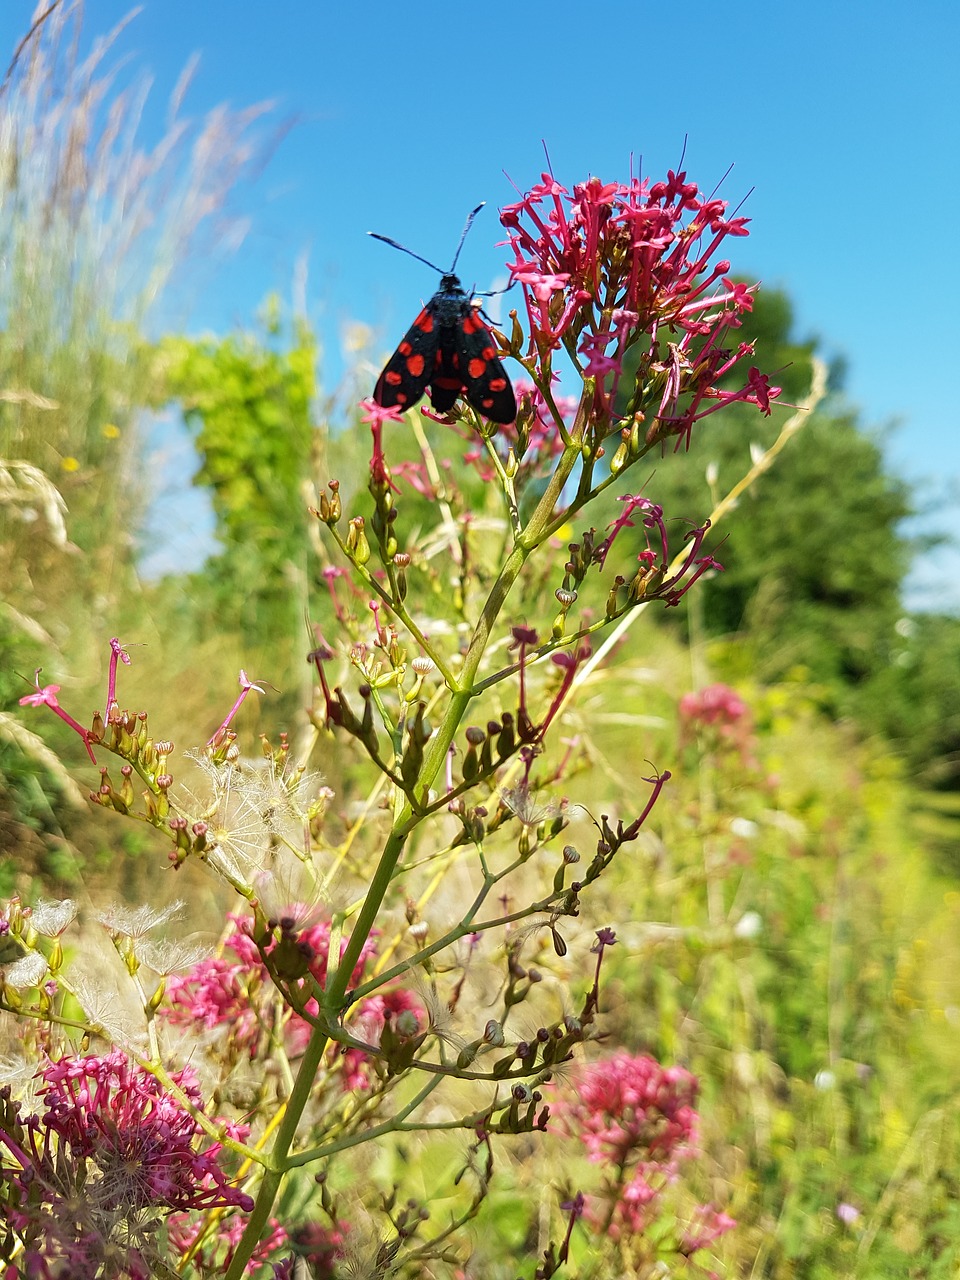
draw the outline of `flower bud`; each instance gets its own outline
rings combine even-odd
[[[365,533],[363,517],[355,517],[349,521],[349,530],[345,542],[346,550],[350,553],[357,564],[362,566],[369,561],[371,552]]]
[[[505,1036],[503,1027],[501,1023],[494,1019],[490,1019],[486,1024],[484,1029],[483,1038],[484,1042],[496,1048],[502,1047],[505,1042]]]
[[[416,1035],[419,1031],[419,1020],[414,1010],[410,1009],[403,1010],[397,1015],[395,1025],[398,1034],[406,1038]]]
[[[456,1063],[458,1068],[464,1069],[470,1066],[475,1060],[482,1041],[473,1041],[462,1048],[457,1057]]]

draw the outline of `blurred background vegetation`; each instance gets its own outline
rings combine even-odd
[[[956,1276],[960,1258],[960,1156],[957,1123],[960,1009],[960,618],[905,610],[903,584],[921,546],[904,531],[921,498],[885,467],[881,445],[844,400],[841,368],[833,369],[830,393],[780,458],[715,530],[724,569],[670,615],[644,616],[563,728],[589,749],[592,802],[623,807],[646,758],[675,774],[637,857],[625,861],[608,903],[614,921],[629,898],[606,1015],[615,1041],[691,1067],[703,1080],[704,1192],[742,1223],[717,1246],[720,1273],[741,1276]],[[245,332],[198,337],[156,331],[166,285],[212,243],[230,239],[229,194],[236,180],[269,149],[272,124],[261,108],[181,123],[175,93],[169,134],[152,150],[138,143],[136,98],[112,94],[108,39],[81,62],[69,18],[57,13],[26,42],[0,93],[0,891],[91,897],[104,889],[136,899],[165,860],[164,842],[89,808],[84,795],[97,780],[78,740],[52,716],[18,708],[36,666],[82,722],[101,704],[109,637],[147,644],[121,678],[124,705],[149,708],[154,730],[185,748],[204,742],[234,699],[239,667],[283,691],[249,708],[243,734],[306,729],[312,620],[329,628],[333,615],[323,552],[305,509],[329,476],[341,477],[345,498],[365,483],[367,441],[352,412],[321,399],[317,342],[307,323],[272,300]],[[170,406],[189,424],[198,459],[192,483],[208,492],[216,520],[216,548],[201,569],[144,578],[141,565],[167,527],[151,485],[150,426]],[[704,424],[687,454],[658,459],[645,489],[671,516],[697,520],[751,467],[751,451],[774,440],[778,422],[734,409]],[[762,365],[795,401],[808,389],[817,342],[796,336],[786,295],[764,293],[748,327]],[[751,710],[748,747],[680,733],[679,698],[719,680],[735,686]],[[338,790],[344,765],[323,742],[317,762]],[[464,498],[482,516],[494,492],[477,479]]]

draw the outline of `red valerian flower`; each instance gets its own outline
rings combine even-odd
[[[695,1152],[698,1118],[694,1108],[699,1084],[693,1075],[681,1067],[664,1067],[650,1056],[619,1051],[607,1058],[586,1065],[578,1075],[575,1092],[557,1101],[553,1108],[554,1114],[562,1117],[565,1130],[584,1144],[592,1161],[621,1167],[637,1159],[653,1159],[665,1164]]]
[[[737,1225],[737,1221],[711,1204],[698,1205],[688,1225],[681,1238],[681,1251],[688,1256],[693,1253],[706,1247]]]
[[[117,1049],[103,1056],[71,1057],[45,1063],[40,1072],[42,1111],[25,1115],[6,1089],[0,1093],[0,1163],[5,1193],[4,1222],[21,1247],[21,1274],[40,1280],[58,1280],[64,1276],[111,1276],[121,1280],[147,1280],[160,1272],[158,1224],[172,1213],[232,1208],[250,1213],[254,1200],[231,1184],[219,1164],[222,1145],[210,1142],[191,1113],[150,1075]],[[172,1077],[198,1110],[203,1102],[195,1076],[189,1068]],[[245,1126],[227,1125],[224,1131],[240,1142],[248,1136]]]
[[[73,1159],[89,1161],[100,1173],[96,1180],[88,1176],[87,1189],[103,1209],[203,1209],[234,1206],[251,1211],[253,1199],[230,1185],[216,1161],[222,1146],[208,1143],[196,1120],[147,1071],[131,1063],[124,1053],[116,1049],[102,1057],[66,1058],[48,1064],[40,1071],[45,1086],[40,1090],[46,1110],[39,1123],[69,1148]],[[187,1067],[172,1077],[199,1110],[203,1100],[195,1074]]]
[[[754,747],[753,720],[749,707],[735,690],[722,683],[716,683],[700,690],[683,695],[678,705],[681,733],[681,746],[687,745],[698,737],[714,748],[730,749],[739,754],[745,766],[756,767],[753,751]]]
[[[651,1057],[622,1051],[583,1067],[577,1074],[573,1088],[551,1107],[560,1129],[583,1145],[591,1161],[604,1166],[611,1175],[605,1197],[587,1196],[585,1218],[596,1229],[616,1235],[642,1232],[655,1215],[658,1196],[678,1175],[680,1161],[697,1155],[698,1116],[695,1107],[699,1081],[682,1067],[665,1067]]]
[[[647,440],[687,439],[694,422],[725,404],[740,399],[770,413],[770,401],[780,393],[752,370],[743,387],[721,390],[718,382],[753,348],[741,343],[733,355],[719,341],[751,308],[755,288],[729,279],[730,261],[713,260],[726,237],[747,235],[747,219],[726,217],[726,202],[702,195],[683,173],[669,173],[665,183],[632,177],[628,183],[603,183],[594,177],[568,191],[549,174],[500,215],[514,256],[508,264],[512,279],[523,287],[530,332],[530,355],[538,356],[543,374],[550,373],[550,353],[563,345],[584,378],[593,382],[594,414],[612,419],[614,403],[624,401],[618,420],[645,420]],[[636,346],[638,354],[632,388],[621,388],[627,352]]]
[[[92,763],[97,763],[91,744],[89,732],[60,706],[57,697],[61,686],[52,684],[41,687],[39,683],[40,667],[35,674],[35,691],[19,699],[19,705],[36,707],[45,706],[49,708],[83,739],[85,748]]]

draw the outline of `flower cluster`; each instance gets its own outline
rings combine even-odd
[[[752,756],[753,736],[753,720],[748,706],[735,690],[723,683],[716,683],[701,690],[685,694],[680,700],[678,708],[681,732],[680,737],[681,744],[688,743],[702,733],[718,746],[728,748],[739,754],[745,764],[750,766],[755,763]]]
[[[512,279],[523,285],[531,344],[549,378],[549,353],[563,344],[585,380],[594,382],[594,408],[608,417],[619,392],[628,351],[637,346],[636,387],[627,395],[625,416],[648,419],[648,442],[672,436],[687,438],[695,422],[731,401],[751,402],[767,414],[779,390],[752,366],[743,385],[727,391],[718,385],[753,348],[744,342],[732,350],[723,345],[724,336],[751,309],[753,289],[729,279],[730,261],[711,261],[727,236],[747,236],[746,218],[728,216],[726,202],[702,195],[683,173],[669,173],[666,181],[651,183],[648,179],[604,184],[596,177],[573,187],[572,195],[549,174],[500,215],[515,258],[508,264]]]
[[[641,1232],[650,1220],[650,1208],[668,1182],[676,1176],[680,1160],[695,1155],[698,1119],[694,1106],[698,1089],[697,1079],[681,1067],[664,1067],[651,1057],[622,1051],[586,1066],[578,1073],[574,1089],[552,1108],[563,1131],[583,1144],[591,1161],[609,1167],[614,1176],[610,1194],[598,1200],[589,1197],[584,1216],[595,1226],[616,1233],[622,1230]]]
[[[680,720],[686,724],[697,723],[702,726],[717,727],[721,732],[749,722],[749,711],[745,702],[731,687],[721,683],[716,683],[699,691],[687,693],[682,698],[679,705]]]
[[[181,1255],[191,1257],[199,1273],[205,1275],[218,1275],[223,1273],[230,1264],[246,1225],[245,1217],[238,1214],[230,1216],[216,1215],[212,1223],[210,1219],[198,1219],[192,1215],[174,1214],[169,1221],[169,1241]],[[247,1271],[255,1273],[267,1263],[278,1256],[278,1251],[288,1245],[289,1234],[276,1218],[270,1218],[269,1230],[260,1240],[254,1250]],[[271,1267],[270,1275],[286,1280],[290,1273],[285,1262]]]
[[[44,1111],[23,1117],[6,1092],[0,1129],[1,1183],[10,1223],[25,1245],[23,1260],[27,1275],[42,1277],[108,1274],[147,1280],[152,1272],[156,1224],[173,1212],[233,1208],[249,1213],[254,1201],[229,1182],[219,1163],[223,1145],[207,1141],[196,1118],[146,1071],[132,1064],[124,1053],[116,1049],[103,1056],[67,1057],[46,1063],[39,1074]],[[203,1107],[196,1076],[188,1067],[171,1078],[198,1111]],[[223,1132],[240,1141],[246,1134],[238,1126],[225,1125]]]
[[[260,949],[252,937],[250,919],[230,915],[235,927],[224,940],[223,955],[203,958],[184,973],[169,976],[166,985],[167,1000],[159,1014],[172,1025],[223,1034],[234,1054],[255,1058],[271,1038],[262,1043],[273,999],[259,1000],[258,994],[273,991],[272,970],[288,980],[309,973],[321,987],[325,984],[329,957],[330,925],[327,921],[296,927],[293,917],[278,923],[279,938],[272,936]],[[359,1039],[371,1047],[379,1046],[385,1025],[405,1013],[411,1034],[416,1034],[425,1018],[419,1001],[409,992],[399,987],[358,1001],[352,1012],[351,1028]],[[317,1000],[311,995],[302,1005],[303,1016],[289,1008],[284,1015],[283,1029],[286,1052],[293,1057],[300,1057],[311,1032],[310,1019],[318,1014]],[[370,1088],[369,1055],[352,1047],[335,1059],[342,1066],[341,1083],[345,1090]],[[351,988],[360,982],[365,965],[375,951],[374,939],[368,939],[351,976]],[[341,955],[347,946],[347,938],[340,940]]]
[[[579,1072],[572,1096],[563,1099],[554,1107],[568,1133],[578,1136],[593,1162],[624,1167],[639,1157],[664,1164],[693,1153],[696,1144],[697,1114],[694,1108],[698,1090],[697,1078],[681,1067],[664,1067],[652,1057],[620,1051],[588,1065]]]
[[[713,1204],[702,1204],[696,1208],[681,1237],[681,1251],[688,1255],[707,1247],[727,1232],[736,1226],[736,1221],[729,1215],[719,1210]]]

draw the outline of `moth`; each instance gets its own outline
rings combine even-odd
[[[517,410],[514,390],[500,360],[495,340],[478,307],[468,296],[455,272],[463,241],[483,203],[469,214],[451,267],[447,272],[384,235],[368,233],[429,266],[441,275],[440,287],[423,307],[381,373],[373,393],[373,400],[383,408],[411,409],[428,389],[432,407],[441,414],[450,410],[461,393],[477,412],[494,422],[507,425],[515,420]]]

